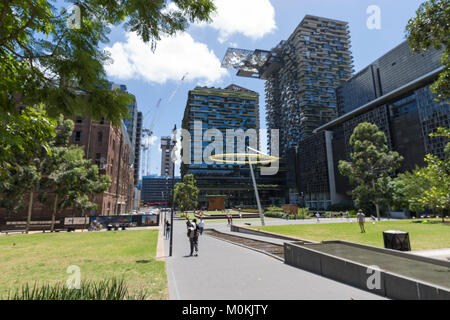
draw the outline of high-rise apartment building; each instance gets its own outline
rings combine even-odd
[[[256,205],[254,194],[252,188],[249,165],[231,164],[212,161],[207,154],[245,153],[247,145],[259,149],[258,137],[259,129],[259,94],[255,92],[236,85],[231,85],[223,89],[217,88],[197,87],[189,92],[187,104],[182,124],[182,128],[188,131],[191,137],[190,150],[183,145],[182,154],[190,153],[191,157],[190,163],[183,163],[181,167],[182,176],[193,173],[200,191],[199,201],[200,207],[206,207],[209,196],[220,196],[226,199],[226,207]],[[268,194],[278,188],[268,183],[262,186],[266,180],[261,180],[257,173],[258,184],[261,184],[261,199],[269,203],[275,196]]]
[[[287,40],[281,42],[271,51],[258,50],[252,51],[237,49],[229,49],[223,61],[223,66],[239,69],[237,76],[257,78],[266,80],[266,120],[268,129],[280,129],[280,155],[285,156],[288,149],[295,147],[299,141],[311,135],[314,129],[334,119],[337,115],[337,106],[335,89],[344,81],[351,77],[353,70],[353,64],[350,49],[350,37],[347,22],[307,15]]]
[[[172,158],[173,145],[171,141],[171,137],[161,137],[161,176],[172,176],[174,168]]]

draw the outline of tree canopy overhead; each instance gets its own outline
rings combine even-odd
[[[450,98],[450,9],[450,5],[449,0],[430,0],[423,3],[418,9],[414,18],[410,19],[406,28],[406,34],[412,51],[418,53],[424,50],[434,48],[439,50],[443,48],[444,50],[441,60],[444,66],[444,70],[440,75],[439,79],[433,84],[432,89],[437,94],[439,99],[443,99]]]
[[[56,116],[62,113],[66,116],[90,116],[98,121],[104,117],[116,124],[129,115],[127,105],[130,101],[130,97],[122,92],[109,90],[109,85],[103,65],[110,59],[107,54],[99,50],[99,44],[109,42],[108,36],[111,26],[123,25],[127,30],[136,32],[144,42],[149,42],[154,50],[157,41],[164,35],[170,35],[187,28],[189,22],[200,21],[210,22],[210,15],[215,8],[211,0],[124,0],[120,1],[99,0],[71,1],[79,10],[80,21],[74,26],[67,22],[73,18],[73,13],[57,8],[52,0],[1,0],[0,8],[0,111],[14,111],[18,98],[23,104],[31,106],[40,103],[44,104],[49,115]]]

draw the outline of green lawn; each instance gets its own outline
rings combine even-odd
[[[167,285],[164,261],[155,261],[158,232],[157,230],[143,230],[141,231],[98,232],[38,234],[5,236],[0,236],[0,298],[6,294],[9,289],[13,290],[25,283],[52,284],[59,282],[65,283],[69,275],[65,270],[71,265],[75,265],[81,268],[81,280],[100,280],[112,277],[124,277],[130,293],[137,293],[143,290],[147,292],[147,299],[167,299]]]
[[[412,250],[422,250],[446,248],[450,248],[450,223],[444,224],[438,223],[439,220],[435,220],[431,223],[426,224],[422,223],[413,223],[412,220],[403,220],[399,221],[384,221],[373,224],[367,221],[365,225],[366,233],[362,234],[357,223],[325,223],[277,226],[253,227],[252,228],[265,231],[294,236],[307,240],[319,241],[328,240],[343,240],[381,247],[384,247],[382,231],[391,230],[399,230],[409,232]]]

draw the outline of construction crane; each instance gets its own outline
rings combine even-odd
[[[155,113],[150,124],[148,128],[145,128],[148,121],[148,119],[146,123],[145,121],[152,111],[153,110],[149,110],[144,117],[144,121],[142,133],[142,140],[143,142],[141,146],[142,154],[142,176],[146,176],[150,175],[151,171],[151,149],[152,143],[151,138],[154,133],[154,128],[157,123],[162,115],[161,104],[164,99],[160,98],[157,103],[155,109]],[[176,87],[167,100],[166,105],[169,105],[175,96],[188,74],[187,72],[181,79]]]

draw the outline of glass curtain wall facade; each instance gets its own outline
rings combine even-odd
[[[310,163],[313,169],[306,169],[307,173],[297,172],[298,178],[309,174],[311,180],[309,184],[313,186],[322,182],[322,187],[316,189],[317,194],[328,185],[329,199],[334,203],[349,200],[348,193],[352,188],[349,184],[348,178],[339,174],[338,167],[339,160],[350,160],[351,147],[349,141],[355,127],[362,122],[367,122],[375,124],[385,133],[389,149],[399,152],[405,158],[399,171],[412,170],[417,166],[423,166],[425,154],[431,153],[443,158],[445,142],[440,138],[430,138],[429,134],[436,131],[437,127],[449,127],[450,106],[448,101],[436,101],[436,95],[431,92],[430,85],[435,81],[442,70],[442,66],[439,61],[442,51],[431,49],[425,52],[415,55],[410,51],[407,42],[403,42],[353,77],[337,89],[340,117],[317,129],[315,135],[310,138],[319,143],[323,140],[322,135],[328,133],[331,137],[331,143],[325,146],[327,150],[326,154],[332,156],[333,166],[325,165],[325,155],[321,156],[322,162],[317,159]],[[328,176],[328,181],[324,182],[321,176],[316,177],[310,174],[316,171],[330,170],[335,173]],[[307,161],[305,154],[299,154],[299,161]],[[300,184],[301,191],[307,190]]]
[[[170,199],[172,187],[172,177],[166,176],[161,176],[153,175],[151,176],[145,176],[142,178],[141,193],[141,201],[145,205],[149,204],[152,205],[163,205],[168,204]],[[174,181],[174,184],[181,182],[181,179],[176,177]]]
[[[134,180],[136,184],[139,178],[140,156],[140,145],[142,130],[142,113],[138,112],[137,104],[135,96],[131,95],[132,97],[132,101],[129,105],[130,117],[123,120],[126,127],[129,138],[130,138],[131,146],[130,152],[132,153],[131,158],[133,159],[134,167]],[[114,90],[118,89],[127,92],[127,86],[122,84],[118,84],[110,83],[110,89]]]

